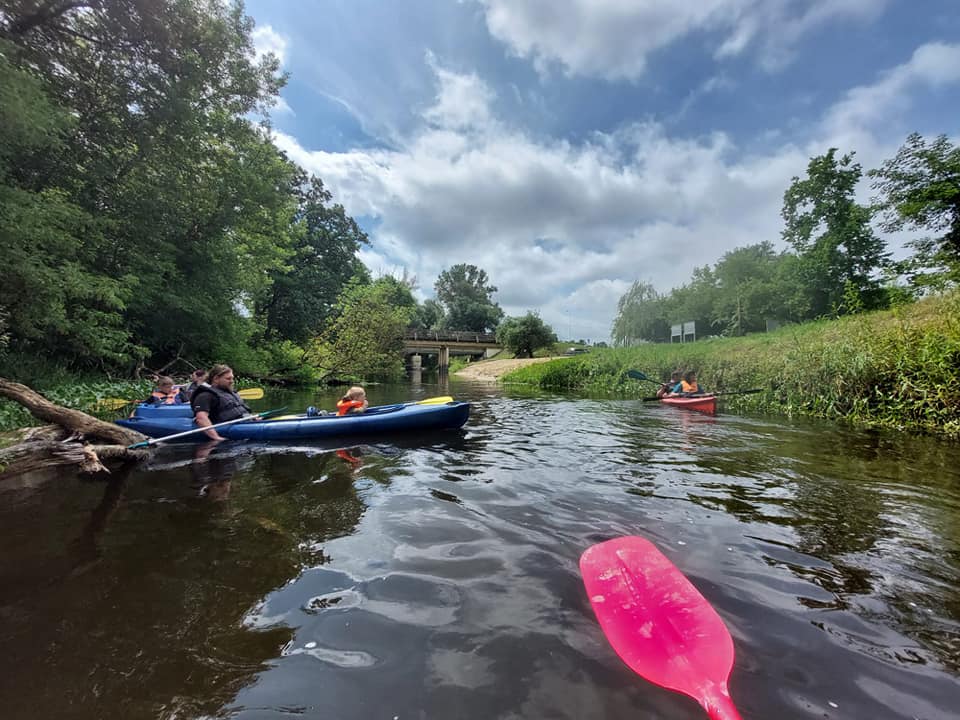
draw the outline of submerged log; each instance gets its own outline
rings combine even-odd
[[[124,461],[141,460],[149,454],[143,451],[130,451],[127,446],[145,439],[141,434],[98,419],[80,411],[56,405],[25,385],[0,378],[0,395],[18,402],[39,419],[56,425],[25,429],[21,434],[21,440],[18,444],[0,449],[0,479],[36,470],[73,464],[83,473],[109,472],[100,458],[120,459]],[[88,444],[92,440],[104,441],[108,444]]]
[[[18,402],[40,420],[56,424],[89,438],[98,438],[117,444],[129,445],[144,439],[140,434],[126,429],[112,423],[105,422],[79,411],[59,406],[51,402],[27,386],[0,378],[0,395]]]
[[[78,442],[51,441],[50,440],[26,442],[0,449],[0,479],[39,470],[66,465],[76,465],[80,471],[85,473],[108,472],[91,447]]]

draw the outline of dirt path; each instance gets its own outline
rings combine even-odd
[[[489,360],[472,363],[455,374],[459,378],[478,381],[497,382],[503,374],[528,365],[556,359],[552,357],[538,358]]]

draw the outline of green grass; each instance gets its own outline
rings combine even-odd
[[[697,369],[701,383],[714,392],[760,387],[766,391],[761,394],[727,398],[728,406],[781,413],[846,419],[858,425],[899,428],[937,433],[960,439],[960,292],[891,310],[785,327],[772,333],[683,344],[655,344],[613,349],[594,348],[588,354],[523,368],[504,376],[504,382],[527,384],[550,389],[573,389],[636,396],[650,395],[656,386],[627,379],[625,371],[634,367],[654,379],[667,378],[673,368]]]

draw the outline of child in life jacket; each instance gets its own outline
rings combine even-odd
[[[179,387],[175,387],[173,379],[168,376],[159,376],[156,381],[156,385],[150,396],[143,401],[145,403],[158,405],[184,403],[186,400]]]
[[[704,394],[706,391],[700,387],[697,381],[696,371],[688,371],[683,375],[683,379],[681,382],[681,392],[684,394]]]
[[[352,386],[337,404],[337,415],[344,415],[355,412],[363,412],[368,406],[368,402],[363,388],[359,386]]]

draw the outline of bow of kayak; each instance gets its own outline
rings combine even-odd
[[[716,395],[711,395],[666,397],[660,399],[660,403],[709,414],[716,414]]]

